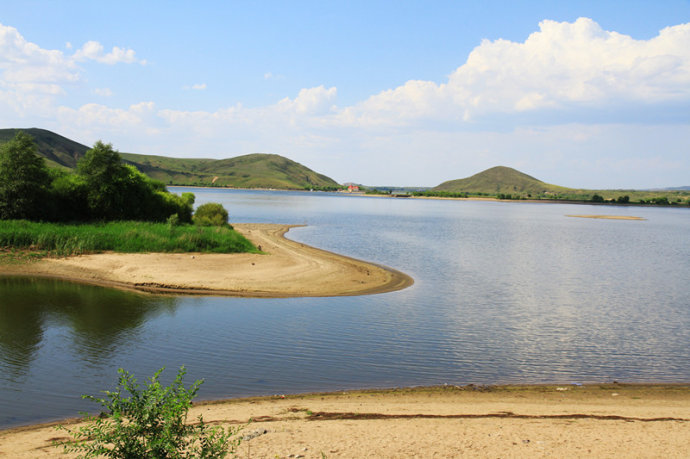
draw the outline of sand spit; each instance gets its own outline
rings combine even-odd
[[[646,457],[687,457],[687,446],[690,441],[690,386],[609,384],[588,386],[446,387],[284,396],[223,401],[196,404],[190,412],[190,420],[202,414],[205,421],[222,425],[244,425],[238,458],[311,458],[490,457]],[[40,425],[0,431],[0,456],[19,458],[65,457],[51,442],[66,439],[65,433],[56,431],[52,425]]]
[[[0,274],[24,275],[57,278],[118,288],[160,293],[218,295],[248,297],[304,297],[361,295],[388,292],[402,289],[412,284],[413,280],[405,274],[395,270],[325,251],[286,239],[283,234],[296,225],[259,224],[235,224],[235,228],[262,250],[265,254],[236,254],[164,253],[130,254],[108,253],[45,259],[33,263],[0,265]]]
[[[599,219],[627,220],[647,220],[642,217],[631,216],[611,215],[566,215],[566,217],[584,218]]]

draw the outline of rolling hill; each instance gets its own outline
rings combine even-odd
[[[225,159],[174,158],[161,156],[121,153],[124,161],[137,167],[141,172],[168,185],[221,186],[248,188],[307,189],[326,189],[335,188],[339,186],[334,180],[280,155],[258,153]],[[39,154],[45,158],[49,166],[74,170],[78,160],[90,148],[47,130],[33,128],[21,130],[32,136],[37,145]],[[19,129],[0,129],[0,144],[13,138]]]
[[[549,184],[514,169],[503,166],[497,166],[478,173],[468,178],[446,181],[426,192],[420,193],[432,196],[482,195],[496,197],[503,199],[534,199],[557,200],[580,202],[604,202],[654,204],[686,205],[690,203],[690,192],[682,189],[671,189],[662,191],[644,190],[617,190],[611,189],[599,190],[575,189]]]
[[[447,181],[440,184],[432,189],[434,191],[444,191],[458,193],[510,194],[514,193],[538,195],[548,193],[558,193],[570,191],[568,188],[552,185],[541,181],[533,177],[511,168],[503,166],[496,166],[467,178]]]

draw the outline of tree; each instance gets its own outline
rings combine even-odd
[[[186,371],[182,366],[171,386],[162,387],[159,380],[163,367],[156,372],[145,389],[141,389],[133,375],[119,368],[119,382],[116,391],[104,391],[105,397],[100,398],[87,395],[82,397],[97,402],[104,408],[108,416],[88,417],[89,424],[74,431],[59,425],[58,430],[66,430],[74,440],[62,444],[66,452],[82,453],[85,458],[104,456],[123,459],[136,458],[223,458],[229,453],[234,453],[240,441],[239,437],[232,439],[240,428],[225,430],[219,427],[209,428],[200,414],[197,425],[186,424],[188,411],[202,381],[197,381],[187,390],[182,381]],[[130,397],[122,396],[127,391]]]
[[[87,189],[87,203],[91,214],[94,218],[107,220],[122,219],[126,211],[126,207],[136,203],[126,200],[122,188],[130,171],[121,163],[121,158],[118,152],[112,149],[112,145],[97,141],[93,148],[87,151],[84,157],[80,159],[77,165],[77,173],[84,178]]]
[[[221,204],[215,203],[207,203],[198,207],[194,213],[193,220],[195,224],[203,226],[224,226],[228,224],[228,213]]]
[[[40,220],[46,218],[47,211],[46,202],[51,179],[43,158],[37,155],[35,145],[31,137],[20,130],[14,138],[0,147],[0,219],[29,219]]]
[[[87,205],[90,219],[111,220],[126,220],[165,221],[173,214],[177,214],[180,222],[191,223],[193,195],[182,197],[169,193],[162,182],[151,179],[132,166],[123,163],[119,154],[111,145],[98,141],[77,164],[77,172],[85,184]]]

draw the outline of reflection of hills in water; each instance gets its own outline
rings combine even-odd
[[[172,297],[149,296],[99,287],[54,280],[6,277],[0,277],[0,368],[4,367],[16,377],[25,374],[31,361],[35,359],[44,339],[44,333],[49,327],[64,330],[71,338],[76,355],[87,362],[99,362],[111,358],[121,342],[135,340],[145,320],[162,312],[172,312],[176,307],[176,300]]]

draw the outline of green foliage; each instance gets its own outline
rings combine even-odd
[[[180,222],[191,223],[194,195],[188,192],[183,198],[167,192],[163,183],[149,178],[134,167],[123,163],[119,154],[112,146],[99,141],[77,162],[77,173],[73,174],[61,169],[47,169],[42,158],[36,155],[36,148],[29,136],[20,131],[14,139],[1,147],[0,162],[0,219],[21,219],[70,222],[98,220],[102,221],[123,220],[157,221],[163,222],[176,213]]]
[[[592,202],[597,202],[602,203],[604,202],[604,198],[601,196],[597,194],[594,194],[591,199]]]
[[[132,221],[89,224],[69,224],[41,223],[22,220],[2,220],[0,224],[0,247],[11,247],[17,249],[31,249],[62,256],[103,251],[110,251],[131,253],[142,252],[196,252],[235,253],[258,252],[252,243],[230,227],[203,227],[187,224],[171,225],[167,223],[133,222]]]
[[[28,135],[20,131],[15,135],[14,139],[6,143],[0,147],[0,219],[26,218],[33,219],[41,219],[43,215],[43,210],[48,194],[48,188],[50,184],[50,174],[43,158],[37,156],[35,144]]]
[[[617,203],[621,204],[625,204],[629,203],[630,199],[629,196],[625,195],[626,196],[619,196],[616,201]]]
[[[81,453],[84,458],[103,456],[115,458],[222,458],[235,451],[241,440],[236,434],[239,428],[225,430],[220,427],[210,428],[199,415],[197,424],[186,423],[188,411],[202,381],[197,381],[187,389],[182,381],[186,371],[183,366],[170,386],[163,387],[158,379],[163,369],[158,370],[149,381],[148,385],[142,389],[133,375],[123,369],[119,369],[119,381],[116,391],[104,391],[104,398],[84,394],[83,398],[99,403],[104,409],[105,416],[87,417],[89,424],[74,431],[59,425],[58,430],[67,430],[74,440],[62,445],[66,452]]]
[[[193,220],[196,225],[205,226],[224,226],[228,224],[228,213],[221,204],[215,203],[206,203],[197,208],[194,214]]]

